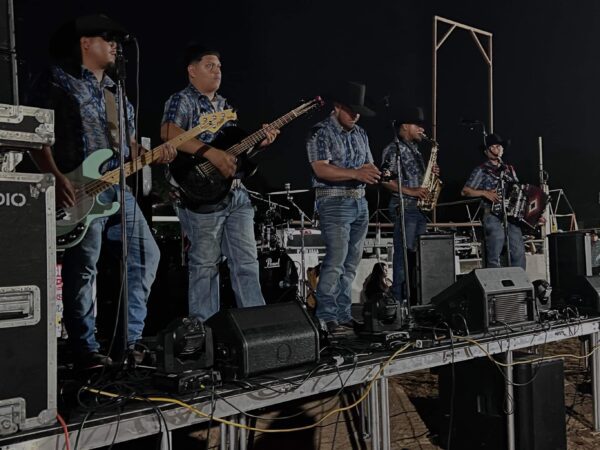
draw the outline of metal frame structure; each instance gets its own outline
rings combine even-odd
[[[17,72],[18,68],[16,48],[15,27],[15,17],[13,0],[6,0],[7,10],[5,11],[7,15],[6,19],[8,22],[8,48],[0,48],[0,52],[6,54],[10,59],[12,81],[12,104],[17,105],[19,104],[18,85],[18,79]]]
[[[432,139],[437,140],[437,70],[438,66],[437,59],[437,53],[438,51],[456,28],[462,29],[468,31],[471,35],[475,43],[488,67],[489,120],[488,127],[489,132],[492,133],[494,121],[493,112],[493,69],[492,42],[493,34],[489,32],[448,19],[438,16],[434,16],[433,29],[433,41],[432,58],[433,58],[432,71]],[[438,28],[440,22],[451,26],[442,36],[438,41]],[[487,50],[482,43],[479,36],[488,37]]]
[[[555,324],[530,330],[480,339],[478,345],[456,339],[455,344],[409,351],[400,355],[385,367],[380,378],[374,382],[361,409],[368,411],[364,420],[373,450],[389,450],[391,446],[389,412],[388,378],[410,372],[459,362],[495,354],[502,354],[507,362],[511,361],[513,351],[579,336],[589,336],[591,349],[596,349],[591,358],[592,376],[593,420],[595,430],[600,430],[600,358],[598,354],[598,347],[600,340],[600,318],[595,318],[567,323]],[[379,372],[390,356],[378,354],[368,357],[355,368],[344,366],[339,373],[335,370],[312,377],[298,389],[284,393],[276,393],[266,388],[257,389],[252,391],[220,392],[218,397],[224,397],[227,401],[217,399],[213,417],[227,418],[234,424],[245,425],[245,419],[240,411],[250,411],[291,401],[306,398],[325,392],[336,392],[342,385],[365,387]],[[83,431],[78,449],[91,449],[109,445],[114,441],[121,442],[159,433],[161,425],[154,410],[148,404],[134,411],[121,413],[120,417],[106,417],[89,420]],[[0,447],[6,450],[23,450],[33,448],[40,450],[53,450],[65,448],[64,436],[59,427],[51,429],[34,430],[0,439]],[[193,414],[183,407],[161,406],[169,430],[162,429],[162,448],[166,450],[172,430],[207,421],[207,419]],[[246,432],[231,425],[221,425],[221,449],[243,449]],[[196,408],[207,414],[211,412],[210,394],[189,402]],[[514,417],[511,413],[507,421],[508,448],[515,449]],[[71,441],[76,440],[79,423],[71,423],[70,427]],[[281,389],[294,386],[284,382],[276,386]]]

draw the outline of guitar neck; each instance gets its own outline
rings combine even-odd
[[[164,144],[155,148],[151,151],[142,153],[136,158],[130,161],[125,164],[125,178],[134,173],[151,164],[163,156],[165,150],[164,145],[169,143],[175,148],[190,140],[206,129],[206,125],[203,122],[195,127],[182,133],[171,139]],[[91,190],[86,190],[90,194],[97,195],[106,189],[111,185],[118,184],[120,176],[120,171],[118,168],[104,173],[99,180],[107,184],[102,183]]]
[[[267,135],[267,131],[278,130],[298,117],[309,111],[312,107],[306,109],[306,105],[303,105],[282,116],[276,120],[270,123],[265,127],[248,136],[238,143],[229,148],[227,152],[235,156],[237,156],[244,153],[265,139]]]

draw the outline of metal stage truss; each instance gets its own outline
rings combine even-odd
[[[391,359],[393,352],[379,353],[361,357],[357,365],[345,364],[337,370],[329,369],[308,379],[299,387],[291,390],[303,375],[296,371],[295,375],[280,376],[284,379],[268,386],[249,390],[219,388],[213,415],[216,419],[226,419],[228,423],[221,423],[221,448],[245,450],[246,446],[246,418],[240,411],[247,412],[300,399],[309,399],[318,394],[335,392],[342,387],[359,387],[365,399],[359,406],[374,450],[390,449],[390,435],[388,381],[390,377],[418,370],[426,369],[490,355],[503,355],[503,361],[512,362],[512,352],[518,350],[580,336],[587,336],[593,352],[591,358],[592,375],[593,421],[595,430],[600,430],[600,359],[597,351],[600,340],[600,319],[594,318],[563,323],[547,323],[530,330],[485,337],[476,341],[466,337],[456,337],[454,342],[429,348],[419,348],[419,341],[411,342],[410,348]],[[206,421],[211,412],[210,392],[187,401],[205,417],[203,417],[182,406],[165,403],[159,405],[169,430],[164,429],[154,410],[145,403],[132,410],[121,412],[120,417],[113,415],[89,419],[79,439],[79,449],[90,449],[147,436],[162,432],[162,448],[167,450],[171,431]],[[59,426],[2,437],[0,444],[4,450],[46,449],[51,450],[65,449],[65,437]],[[514,415],[509,414],[506,429],[510,450],[515,448]],[[74,421],[69,426],[71,443],[76,439],[80,422]]]

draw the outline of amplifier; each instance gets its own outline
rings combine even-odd
[[[215,346],[215,366],[222,374],[225,379],[249,377],[269,371],[280,370],[304,364],[313,363],[319,361],[319,335],[314,323],[304,308],[297,302],[288,302],[248,308],[222,310],[207,322],[213,331]]]
[[[0,357],[0,435],[51,424],[55,421],[56,407],[56,356],[55,295],[56,276],[54,178],[46,175],[3,173],[0,177],[0,245],[5,256],[0,263]]]
[[[432,298],[451,285],[456,281],[455,256],[455,240],[453,232],[452,234],[424,234],[417,237],[416,272],[416,280],[417,306],[428,306]]]
[[[432,302],[445,321],[456,331],[468,334],[493,331],[509,327],[526,325],[536,322],[539,318],[534,292],[534,288],[523,269],[519,267],[477,269],[459,279],[457,282],[433,298]]]

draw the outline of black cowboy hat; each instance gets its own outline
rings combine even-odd
[[[366,117],[370,117],[375,116],[375,112],[364,105],[365,98],[366,86],[360,83],[346,81],[339,83],[332,89],[329,95],[329,100],[339,103],[351,108],[354,111]]]
[[[495,133],[491,133],[485,137],[485,146],[483,149],[484,151],[488,149],[490,146],[495,145],[500,145],[506,148],[510,146],[510,140],[503,140],[500,135],[499,135]]]
[[[108,40],[122,40],[130,33],[120,24],[107,16],[103,14],[95,14],[79,17],[69,21],[60,26],[53,34],[50,39],[49,46],[50,55],[55,58],[60,59],[77,55],[79,51],[79,39],[82,37],[91,37],[100,36],[104,37]]]
[[[422,107],[418,106],[417,107],[411,106],[413,107],[400,107],[393,111],[392,112],[392,116],[398,126],[404,124],[412,124],[420,126],[426,125],[425,115]]]

